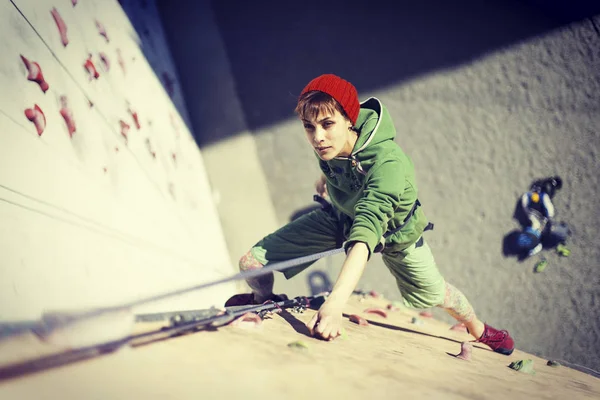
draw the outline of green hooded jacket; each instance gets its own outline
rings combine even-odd
[[[417,199],[417,190],[413,164],[410,159],[395,142],[396,131],[388,111],[377,98],[370,98],[362,103],[355,127],[360,131],[359,136],[350,157],[337,157],[327,162],[319,159],[321,168],[327,179],[327,188],[330,200],[336,210],[349,218],[346,228],[347,239],[346,246],[358,241],[366,243],[371,254],[376,251],[380,251],[384,233],[401,226]],[[385,240],[385,247],[397,251],[407,248],[421,236],[428,223],[421,207],[417,207],[416,211],[403,228]]]

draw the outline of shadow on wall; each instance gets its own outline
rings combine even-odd
[[[132,39],[139,43],[139,47],[163,88],[184,120],[189,124],[187,120],[187,110],[184,103],[184,98],[179,83],[178,78],[175,73],[176,68],[172,62],[161,21],[160,15],[157,9],[155,0],[119,0],[119,3],[132,25],[136,34]]]
[[[214,0],[210,2],[223,40],[247,126],[251,131],[271,125],[293,116],[295,101],[303,86],[312,78],[323,73],[335,73],[353,82],[360,92],[371,91],[397,84],[420,75],[462,64],[498,49],[540,35],[564,25],[600,12],[600,3],[593,5],[588,1],[499,0],[482,2],[475,0],[452,2],[437,0],[419,2],[379,1],[375,3],[355,0],[337,1],[310,0],[299,2],[258,0],[245,2],[234,0]],[[244,129],[238,121],[210,123],[209,118],[224,119],[222,109],[229,104],[221,92],[222,84],[212,73],[210,79],[202,76],[206,65],[213,62],[198,53],[196,42],[202,31],[197,22],[200,9],[196,2],[181,0],[157,1],[177,67],[188,107],[213,109],[192,122],[197,140],[201,145],[219,141]]]

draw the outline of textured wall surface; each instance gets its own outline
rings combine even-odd
[[[0,31],[2,35],[0,70],[0,239],[0,319],[36,318],[45,310],[109,305],[206,281],[233,272],[200,153],[186,123],[183,100],[153,1],[125,2],[127,15],[117,1],[15,0],[0,3]],[[212,290],[173,299],[151,306],[155,308],[198,307],[221,303],[234,288],[228,285]],[[38,65],[49,88],[29,80],[28,75],[35,80]],[[29,60],[30,73],[22,56]]]
[[[337,73],[356,83],[361,99],[376,95],[387,105],[398,129],[397,141],[415,162],[421,199],[426,213],[437,227],[426,234],[443,275],[466,293],[482,320],[510,330],[522,350],[599,368],[600,328],[597,308],[600,297],[598,226],[600,120],[600,17],[566,21],[531,8],[507,2],[479,5],[472,2],[453,8],[445,3],[398,8],[370,7],[353,2],[352,9],[309,3],[288,12],[272,2],[257,2],[238,13],[231,13],[228,1],[214,3],[244,108],[255,139],[279,223],[284,225],[295,211],[310,205],[318,169],[298,122],[292,114],[294,99],[309,79],[321,73]],[[556,174],[564,178],[564,186],[555,199],[558,220],[567,221],[574,232],[569,242],[573,255],[562,259],[551,250],[523,262],[503,254],[503,237],[519,227],[513,216],[517,200],[534,179]],[[378,256],[371,261],[359,286],[380,291],[390,298],[399,298],[395,283]],[[277,289],[292,295],[307,292],[306,271],[291,281],[278,280]],[[342,257],[318,262],[335,279]],[[532,267],[542,254],[550,261],[544,274],[533,274]]]

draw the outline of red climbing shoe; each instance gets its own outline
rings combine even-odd
[[[514,347],[514,342],[507,330],[498,330],[484,323],[485,329],[483,334],[476,342],[485,344],[491,348],[495,352],[500,353],[504,355],[509,355],[513,353]]]
[[[225,304],[225,307],[251,305],[262,304],[255,301],[254,297],[254,293],[247,293],[243,294],[237,294],[228,299]],[[273,294],[267,301],[271,301],[278,302],[283,301],[288,299],[287,295],[283,294],[277,295]]]

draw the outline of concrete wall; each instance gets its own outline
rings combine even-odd
[[[212,2],[247,123],[253,136],[279,226],[287,222],[295,211],[310,205],[318,169],[293,112],[296,97],[308,80],[319,74],[333,71],[355,83],[362,99],[375,94],[387,105],[399,132],[397,141],[415,161],[421,201],[437,229],[426,234],[444,277],[464,291],[483,320],[510,330],[523,350],[599,368],[597,350],[600,334],[596,308],[600,294],[597,268],[600,258],[597,242],[600,213],[596,204],[600,194],[598,178],[600,79],[600,18],[576,12],[578,18],[543,8],[540,2],[454,2],[432,1],[407,4],[396,2],[304,2],[256,1],[242,4],[226,0]],[[503,254],[503,238],[519,226],[512,216],[519,195],[528,188],[533,179],[555,174],[561,175],[566,184],[555,200],[559,219],[569,223],[574,232],[569,244],[573,254],[567,259],[545,250],[550,265],[543,275],[531,271],[539,256],[521,263]],[[379,257],[373,258],[359,286],[380,291],[390,298],[400,297],[395,283]],[[276,288],[292,295],[308,292],[306,271],[288,282],[279,281]],[[329,259],[314,268],[326,268],[334,280],[343,257]],[[261,236],[260,221],[252,225],[256,237],[247,240],[248,247]]]
[[[125,2],[128,14],[149,28],[141,39],[118,2],[90,1],[15,0],[0,3],[0,31],[2,36],[0,70],[0,230],[0,320],[36,318],[45,310],[105,306],[207,281],[233,272],[201,155],[181,113],[185,108],[153,1]],[[221,303],[234,289],[232,284],[150,305],[144,309],[198,308]],[[21,55],[38,63],[49,86],[45,94],[37,83],[29,81]],[[45,116],[45,128],[41,136],[23,112],[37,104]],[[76,127],[71,138],[61,112],[61,96],[65,96]],[[64,45],[51,11],[55,7],[67,28],[68,44]],[[99,74],[97,79],[91,78],[83,65],[89,54]],[[103,26],[106,38],[99,33]]]

